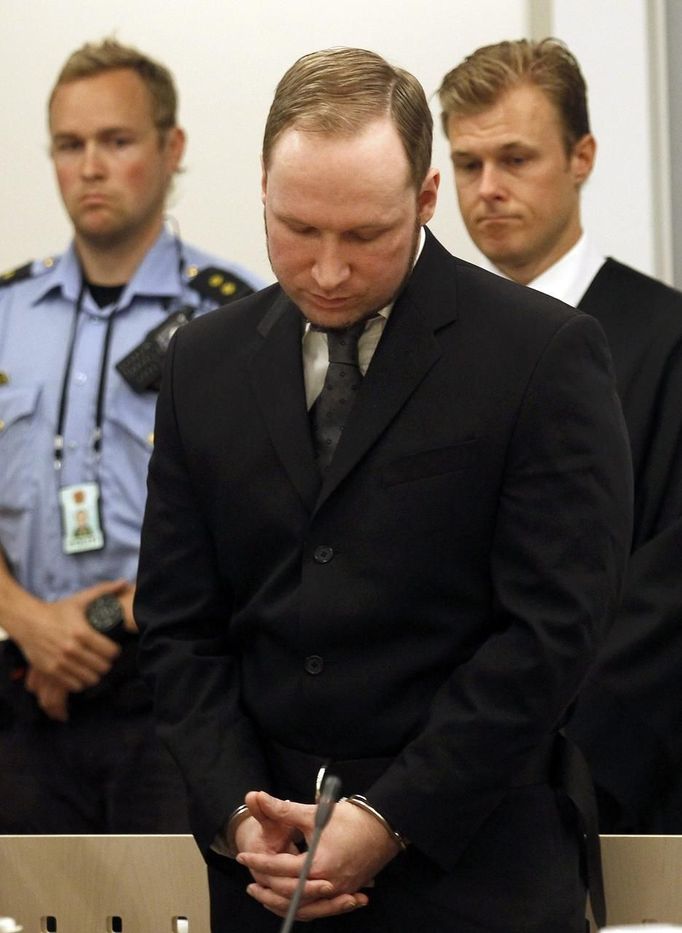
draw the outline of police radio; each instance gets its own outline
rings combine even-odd
[[[116,364],[116,369],[130,386],[138,393],[159,390],[165,354],[171,339],[175,332],[190,321],[196,309],[186,305],[171,314],[161,323],[147,333],[141,343]],[[253,294],[254,290],[248,283],[232,272],[212,266],[199,270],[190,266],[193,270],[186,284],[204,299],[210,301],[214,308]],[[183,266],[181,246],[178,246],[181,267]]]
[[[116,369],[135,392],[158,391],[162,374],[163,362],[171,338],[178,329],[188,323],[195,310],[186,306],[169,315],[162,323],[147,333],[141,343],[132,350],[116,364]]]

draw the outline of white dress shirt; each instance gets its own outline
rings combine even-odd
[[[584,232],[577,243],[559,260],[529,283],[527,286],[563,301],[571,306],[576,307],[605,261],[605,257],[594,246]],[[486,261],[485,266],[490,270],[504,277],[509,278],[490,262]]]

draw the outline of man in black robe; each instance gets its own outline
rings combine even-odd
[[[682,694],[679,660],[682,649],[682,575],[679,571],[682,537],[682,293],[599,253],[581,228],[580,193],[593,167],[596,145],[590,130],[586,86],[576,59],[561,42],[550,38],[541,42],[508,41],[479,49],[446,75],[439,90],[443,127],[450,142],[459,206],[470,236],[497,273],[574,305],[600,320],[609,341],[632,449],[636,486],[634,539],[622,607],[599,659],[583,689],[567,732],[582,748],[591,765],[600,801],[600,827],[603,832],[682,833],[682,733],[679,728]]]

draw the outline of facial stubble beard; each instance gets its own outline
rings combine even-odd
[[[422,225],[417,217],[415,227],[409,261],[402,279],[392,296],[379,305],[364,313],[361,317],[350,322],[341,324],[337,327],[324,328],[330,330],[345,330],[362,321],[367,321],[376,316],[381,309],[393,304],[402,293],[412,274],[419,246]],[[264,208],[263,215],[267,254],[271,269],[277,278],[270,254],[266,212]],[[312,323],[305,315],[301,312],[304,320]],[[293,303],[296,304],[292,296],[285,292]],[[279,282],[281,288],[285,291],[283,287]]]

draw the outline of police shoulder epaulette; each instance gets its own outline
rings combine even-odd
[[[39,263],[32,261],[1,274],[0,275],[0,287],[7,286],[34,277],[39,274],[47,271],[53,267],[56,260],[50,256]]]
[[[254,289],[238,276],[232,272],[218,267],[211,266],[200,269],[196,267],[190,267],[186,270],[189,278],[188,284],[204,298],[212,300],[219,304],[224,304],[247,296],[254,293]]]
[[[0,287],[6,286],[30,278],[32,273],[33,262],[29,262],[24,265],[0,274]]]

